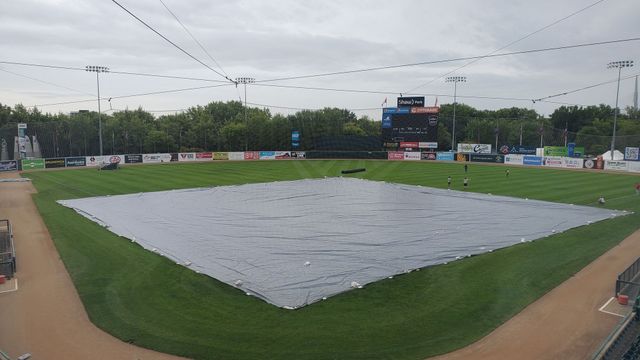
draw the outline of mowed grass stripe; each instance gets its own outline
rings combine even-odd
[[[118,171],[98,174],[94,169],[28,173],[39,192],[34,198],[91,319],[98,326],[121,339],[141,346],[198,359],[392,359],[420,359],[456,349],[480,338],[583,267],[636,229],[640,223],[640,199],[625,197],[624,193],[635,196],[631,186],[638,176],[563,171],[535,168],[511,168],[511,176],[507,179],[501,166],[471,164],[468,175],[471,179],[471,191],[584,204],[592,203],[601,193],[608,198],[620,196],[619,201],[607,201],[606,207],[623,205],[636,214],[575,229],[536,241],[377,282],[357,291],[350,291],[295,311],[282,310],[208,277],[193,272],[111,233],[54,202],[59,199],[121,193],[281,180],[339,175],[342,169],[365,167],[367,172],[350,175],[373,180],[415,184],[445,188],[447,175],[454,176],[454,185],[461,190],[464,171],[460,163],[370,161],[309,160],[299,161],[216,162],[125,167]]]

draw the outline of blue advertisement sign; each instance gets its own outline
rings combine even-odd
[[[569,143],[567,144],[567,148],[568,156],[570,157],[574,157],[575,147],[576,144],[574,143]]]
[[[409,114],[411,110],[411,108],[406,107],[408,108],[402,107],[404,108],[383,108],[383,114]]]
[[[439,152],[437,153],[436,154],[436,160],[447,161],[454,161],[454,153],[450,152]]]
[[[382,128],[392,128],[392,119],[390,114],[383,114],[382,123]]]
[[[523,164],[526,165],[534,165],[539,166],[543,165],[543,158],[538,156],[524,156],[523,160]]]
[[[299,147],[300,134],[299,131],[295,130],[291,133],[292,148],[295,148]]]

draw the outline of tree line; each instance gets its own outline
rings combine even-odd
[[[105,112],[101,114],[104,154],[204,151],[283,150],[291,150],[291,131],[298,130],[301,137],[299,150],[382,150],[381,122],[345,109],[332,108],[299,111],[290,115],[272,114],[269,109],[250,107],[246,109],[240,101],[229,101],[191,107],[184,112],[157,116],[142,109]],[[600,154],[609,148],[613,129],[613,109],[606,105],[581,107],[577,106],[561,106],[548,117],[543,117],[531,109],[514,107],[495,110],[480,110],[464,104],[456,104],[456,142],[485,143],[533,146],[548,145],[563,145],[565,140],[585,147],[589,154]],[[80,111],[72,114],[44,113],[37,108],[29,109],[21,105],[9,106],[0,104],[0,138],[5,139],[11,151],[18,123],[28,123],[28,135],[36,135],[44,157],[99,155],[98,114],[92,111]],[[637,146],[640,142],[640,124],[637,111],[629,107],[618,118],[616,148],[622,149],[626,146]],[[451,149],[451,134],[453,123],[453,104],[443,104],[440,109],[438,134],[439,150]]]

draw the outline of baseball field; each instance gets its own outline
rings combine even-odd
[[[277,308],[207,276],[196,273],[114,234],[55,202],[55,200],[174,189],[338,176],[342,169],[365,167],[368,171],[350,176],[374,180],[446,188],[448,175],[453,176],[453,189],[462,190],[463,167],[457,163],[308,160],[304,161],[222,162],[133,166],[110,172],[91,169],[23,173],[31,179],[38,192],[33,197],[92,322],[119,339],[143,347],[196,359],[381,359],[420,359],[458,349],[481,338],[616,245],[640,226],[640,198],[634,193],[633,186],[639,179],[635,175],[533,168],[511,168],[509,178],[505,174],[505,166],[469,166],[470,191],[631,211],[635,214],[584,226],[538,240],[384,280],[293,311]],[[606,205],[597,205],[596,200],[602,194],[607,200]],[[494,214],[496,226],[502,226],[499,214]]]

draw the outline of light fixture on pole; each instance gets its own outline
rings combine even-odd
[[[244,106],[245,128],[245,151],[248,151],[248,133],[247,110],[247,91],[246,93],[247,84],[250,84],[255,83],[255,78],[247,77],[237,77],[235,80],[236,84],[236,88],[238,84],[243,84],[244,86],[244,102],[245,102]]]
[[[446,77],[445,82],[453,82],[454,84],[454,95],[453,120],[452,131],[451,152],[455,151],[455,131],[456,113],[456,109],[457,87],[457,83],[460,82],[466,82],[467,80],[466,76],[448,76],[450,77]]]
[[[104,155],[103,154],[102,127],[101,119],[100,92],[99,73],[104,73],[109,72],[109,68],[102,66],[86,66],[85,69],[88,72],[96,72],[97,88],[98,112],[99,134],[99,140],[100,156]]]
[[[626,60],[622,61],[617,61],[611,62],[607,64],[607,68],[609,69],[613,68],[618,70],[617,90],[616,95],[616,101],[614,111],[614,123],[612,139],[611,144],[611,160],[615,159],[614,158],[615,144],[615,140],[617,124],[618,103],[619,97],[619,91],[621,72],[622,68],[629,67],[633,67],[635,61],[631,60]]]

